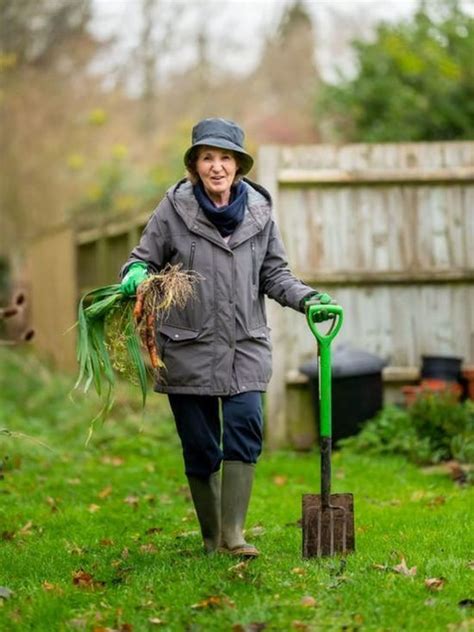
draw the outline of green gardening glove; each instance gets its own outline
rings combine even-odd
[[[302,299],[305,311],[307,310],[310,305],[328,305],[333,303],[333,299],[329,294],[325,293],[321,293],[315,292],[314,294],[307,296]],[[333,318],[334,315],[328,314],[326,310],[321,310],[316,312],[313,316],[314,322],[322,322]]]
[[[137,287],[148,277],[147,267],[148,267],[146,263],[135,262],[130,266],[120,285],[120,291],[127,296],[135,296]]]

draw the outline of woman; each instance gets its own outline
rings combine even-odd
[[[183,157],[189,176],[170,188],[150,219],[137,246],[122,269],[122,290],[132,296],[148,273],[158,271],[168,263],[181,265],[200,274],[195,298],[182,310],[174,309],[159,327],[157,334],[158,347],[166,367],[165,379],[156,384],[155,391],[167,393],[182,445],[185,469],[201,530],[206,552],[222,551],[251,558],[260,553],[243,538],[243,530],[251,492],[255,464],[261,452],[263,423],[261,393],[265,391],[271,375],[271,346],[265,312],[264,295],[303,313],[307,299],[318,300],[318,293],[295,278],[288,267],[284,248],[272,214],[271,197],[264,188],[243,177],[252,168],[253,158],[243,149],[244,133],[235,122],[218,118],[201,120],[193,129],[191,146]],[[219,401],[222,407],[222,429],[219,413]]]

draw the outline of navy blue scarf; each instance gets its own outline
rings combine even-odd
[[[193,191],[196,198],[205,215],[216,227],[222,236],[226,237],[232,234],[236,228],[242,221],[244,217],[247,198],[247,186],[241,181],[232,187],[229,204],[222,207],[217,207],[208,196],[200,179],[197,184],[193,186]]]

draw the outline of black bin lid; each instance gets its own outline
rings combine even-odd
[[[348,344],[335,346],[331,353],[332,363],[332,377],[344,377],[378,374],[389,362],[376,355]],[[300,372],[311,378],[316,377],[318,371],[316,358],[306,363],[299,367]]]

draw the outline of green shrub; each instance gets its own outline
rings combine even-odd
[[[374,419],[367,421],[359,434],[339,442],[343,446],[350,447],[356,451],[377,454],[401,454],[417,464],[431,464],[450,459],[456,459],[463,462],[474,463],[474,403],[469,400],[462,403],[455,402],[451,394],[427,393],[417,399],[411,407],[402,409],[392,405],[385,407]]]

